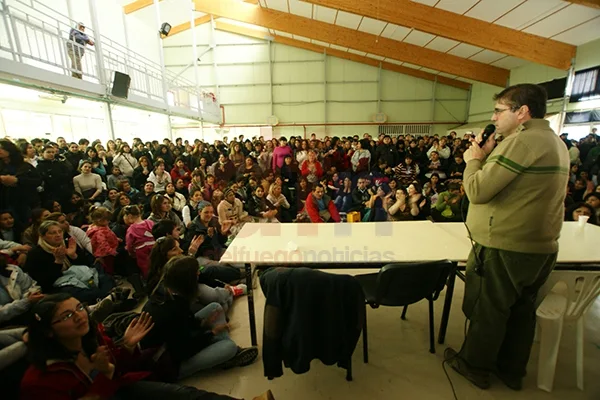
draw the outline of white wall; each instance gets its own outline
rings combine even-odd
[[[281,125],[294,124],[298,126],[276,126],[273,132],[274,136],[304,135],[303,123],[339,123],[348,125],[320,126],[306,126],[306,134],[315,133],[319,136],[332,135],[377,134],[377,126],[352,126],[351,123],[371,122],[373,115],[379,111],[388,115],[388,122],[404,123],[434,121],[452,122],[450,125],[435,126],[434,132],[445,132],[447,128],[458,125],[465,120],[468,95],[468,91],[440,84],[436,85],[435,95],[438,100],[433,110],[432,98],[434,82],[389,71],[382,70],[380,78],[378,68],[280,44],[216,30],[215,34],[216,48],[202,56],[197,70],[200,87],[218,92],[221,104],[225,106],[226,124],[266,124],[270,115],[276,115]],[[192,81],[196,80],[193,67],[184,69],[193,59],[192,32],[186,31],[163,40],[166,67]],[[199,54],[209,47],[212,36],[209,23],[195,28]]]

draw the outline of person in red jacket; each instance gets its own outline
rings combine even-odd
[[[334,203],[328,195],[325,195],[323,187],[319,185],[314,187],[312,192],[307,197],[304,210],[308,216],[311,222],[315,223],[322,222],[339,222],[342,220]]]
[[[171,177],[174,184],[178,179],[182,179],[187,187],[191,182],[192,178],[190,169],[186,166],[182,158],[180,157],[175,160],[175,165],[170,172]]]
[[[222,400],[233,398],[206,392],[192,387],[147,380],[153,378],[152,358],[144,359],[144,354],[139,351],[138,344],[153,327],[152,319],[147,313],[143,313],[132,321],[123,335],[122,346],[118,347],[105,333],[102,325],[97,325],[89,317],[87,308],[76,299],[65,293],[45,297],[32,308],[32,319],[28,329],[27,346],[33,363],[26,372],[21,383],[21,399],[39,399],[52,400],[124,398],[129,399],[181,399]]]

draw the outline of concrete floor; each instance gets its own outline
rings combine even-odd
[[[410,306],[405,321],[400,320],[401,308],[390,308],[368,309],[369,337],[369,365],[362,362],[362,337],[353,356],[354,382],[345,381],[345,371],[335,366],[324,366],[318,361],[313,361],[310,372],[302,375],[296,375],[286,368],[282,377],[269,381],[263,375],[263,366],[260,358],[251,366],[224,371],[215,371],[195,376],[182,382],[200,388],[235,397],[250,399],[268,389],[272,390],[277,400],[326,400],[349,399],[355,400],[388,399],[413,399],[442,400],[453,399],[452,390],[442,368],[443,352],[447,345],[459,349],[463,339],[464,316],[461,309],[464,286],[461,280],[457,281],[445,346],[437,344],[437,354],[428,353],[428,314],[426,301]],[[600,298],[586,315],[585,350],[585,391],[578,390],[576,384],[574,347],[575,343],[573,324],[565,324],[558,361],[553,393],[538,390],[536,383],[539,342],[534,344],[523,391],[518,392],[512,391],[494,377],[490,390],[480,390],[448,367],[447,370],[459,399],[497,400],[600,399]],[[231,337],[242,347],[250,345],[248,314],[246,297],[235,300],[230,316],[233,326]],[[265,299],[259,287],[254,291],[259,347],[262,340],[263,311]],[[435,305],[436,337],[444,300],[445,290]],[[336,273],[358,274],[373,271],[337,270]]]

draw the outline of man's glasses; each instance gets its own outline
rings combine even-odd
[[[494,115],[499,115],[506,111],[510,111],[509,110],[512,112],[516,111],[519,108],[507,108],[503,109],[495,108],[493,112]]]
[[[86,308],[85,304],[79,303],[75,309],[76,310],[69,311],[65,314],[64,314],[57,320],[52,322],[52,324],[61,323],[59,322],[64,322],[72,318],[75,314],[79,312],[83,312]]]

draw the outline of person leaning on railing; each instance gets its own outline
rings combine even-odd
[[[81,60],[85,51],[85,45],[88,44],[94,47],[94,41],[89,38],[85,33],[85,26],[83,23],[79,22],[76,27],[71,29],[69,33],[69,40],[67,44],[68,55],[71,60],[71,67],[72,77],[82,79],[82,65]]]

